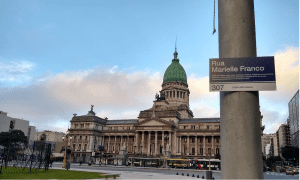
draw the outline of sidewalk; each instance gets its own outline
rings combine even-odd
[[[177,173],[180,175],[176,175],[176,174],[175,170],[174,173],[170,174],[155,172],[148,172],[128,171],[119,171],[115,169],[113,169],[111,168],[116,166],[114,166],[109,165],[107,169],[84,169],[80,168],[80,166],[72,167],[72,165],[69,171],[80,171],[104,173],[109,175],[110,174],[120,174],[120,177],[117,177],[117,179],[161,179],[202,179],[202,175],[198,178],[195,174],[195,177],[192,177],[193,172],[183,172]],[[213,174],[213,177],[215,177],[215,179],[221,179],[221,174],[217,173],[218,174]],[[53,167],[53,169],[63,169],[60,167]],[[184,175],[181,174],[184,173]],[[189,174],[189,176],[186,175]]]
[[[119,166],[111,165],[103,165],[102,163],[101,167],[99,164],[95,164],[90,166],[91,167],[98,167],[117,168],[128,168],[145,169],[150,169],[167,170],[179,171],[196,172],[206,172],[206,170],[187,169],[183,169],[167,168],[163,168],[157,167],[159,168],[153,167],[148,167],[132,166],[134,167],[129,166],[117,165]],[[88,164],[85,163],[80,166],[80,164],[78,163],[71,163],[71,168],[73,167],[80,168],[82,166],[88,167]],[[53,164],[59,165],[58,164],[62,165],[64,163],[60,162],[54,162]],[[221,171],[214,170],[210,170],[214,173],[221,173]]]

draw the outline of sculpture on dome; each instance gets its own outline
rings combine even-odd
[[[155,98],[157,101],[164,100],[165,100],[165,93],[161,92],[160,95],[160,97],[156,92]]]

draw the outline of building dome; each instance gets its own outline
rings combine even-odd
[[[177,57],[178,54],[175,47],[174,58],[169,66],[165,72],[163,80],[163,83],[173,81],[178,81],[182,82],[187,83],[187,79],[185,70],[184,69],[179,62],[179,59]]]

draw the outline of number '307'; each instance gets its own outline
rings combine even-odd
[[[212,85],[212,90],[222,90],[224,85]]]

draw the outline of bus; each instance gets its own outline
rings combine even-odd
[[[194,159],[194,163],[196,164],[197,169],[209,169],[209,159]],[[221,170],[221,160],[217,159],[210,159],[210,164],[211,170]]]
[[[194,159],[167,159],[167,163],[169,167],[176,168],[189,168],[193,167],[194,161]]]

